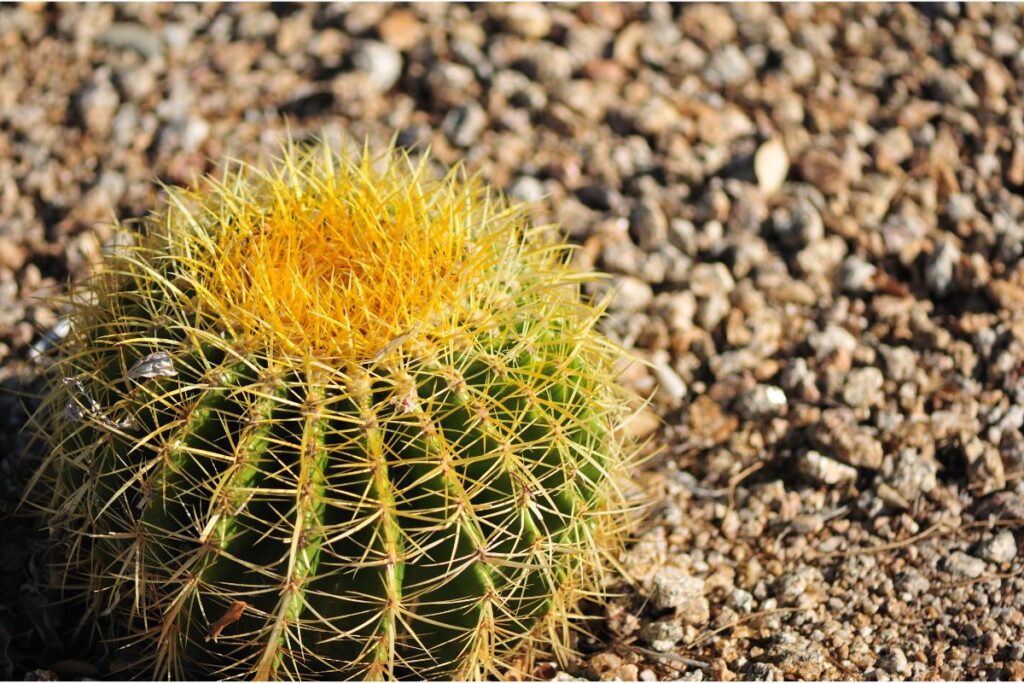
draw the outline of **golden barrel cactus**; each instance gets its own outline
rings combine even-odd
[[[580,277],[566,265],[567,247],[541,239],[520,210],[457,171],[440,179],[393,148],[382,155],[335,152],[322,143],[300,152],[291,147],[270,167],[238,164],[194,191],[171,190],[167,208],[149,219],[135,245],[117,250],[75,299],[69,336],[60,347],[53,386],[38,418],[47,438],[47,454],[33,487],[46,491],[61,595],[82,605],[80,628],[120,649],[125,672],[157,677],[330,678],[479,678],[504,673],[538,644],[563,656],[581,595],[598,593],[602,557],[617,547],[628,513],[621,490],[630,450],[618,434],[625,401],[613,378],[616,349],[593,329],[600,312],[580,299]]]

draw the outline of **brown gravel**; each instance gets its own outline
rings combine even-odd
[[[653,496],[651,513],[621,563],[629,577],[581,647],[587,656],[565,673],[545,664],[537,676],[635,680],[1024,678],[1024,563],[1018,551],[1024,507],[1024,22],[1020,5],[582,5],[341,5],[7,5],[0,7],[0,359],[0,509],[11,512],[33,460],[21,428],[35,383],[28,347],[60,319],[56,295],[82,276],[112,238],[111,218],[129,221],[159,205],[159,181],[184,184],[215,168],[209,159],[273,152],[286,133],[397,142],[448,163],[460,160],[515,197],[538,202],[536,221],[558,220],[579,249],[579,264],[611,272],[614,298],[603,329],[652,364],[624,369],[624,380],[654,403],[632,423],[661,449],[639,476]],[[23,516],[4,521],[0,574],[0,678],[101,677],[107,662],[64,647],[39,598],[40,536]]]

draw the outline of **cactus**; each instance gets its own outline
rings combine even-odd
[[[290,145],[275,165],[234,165],[196,191],[171,190],[166,209],[147,220],[135,245],[118,249],[74,299],[71,330],[54,367],[55,380],[38,418],[49,448],[34,484],[46,491],[60,595],[80,607],[79,631],[112,644],[126,673],[157,677],[334,678],[477,678],[503,674],[540,646],[566,656],[581,596],[601,594],[601,563],[618,545],[629,514],[621,489],[632,450],[617,430],[625,402],[613,378],[616,349],[593,329],[600,310],[580,299],[581,276],[567,267],[567,246],[545,239],[520,210],[458,170],[441,177],[393,149],[382,155],[333,152],[322,143],[300,152]]]

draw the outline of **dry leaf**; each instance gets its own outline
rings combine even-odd
[[[206,640],[216,640],[225,627],[234,623],[240,619],[246,607],[250,606],[244,601],[234,601],[225,614],[210,626]]]
[[[131,379],[163,377],[172,377],[177,375],[172,360],[167,352],[160,351],[148,355],[140,359],[134,363],[127,373],[127,377]]]

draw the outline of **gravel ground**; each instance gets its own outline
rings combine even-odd
[[[277,148],[286,133],[387,141],[467,165],[516,197],[537,202],[537,221],[558,221],[579,249],[579,263],[612,273],[613,299],[605,330],[651,363],[624,368],[625,381],[653,402],[631,425],[660,448],[639,476],[654,495],[650,513],[622,561],[621,596],[596,616],[594,636],[578,643],[586,656],[565,672],[543,665],[537,676],[601,680],[1024,678],[1024,564],[1017,547],[1024,510],[1024,101],[1024,19],[1020,5],[920,5],[809,5],[359,6],[28,5],[0,7],[0,384],[0,507],[9,514],[31,464],[20,429],[36,385],[28,347],[61,313],[53,298],[83,274],[112,235],[111,220],[141,217],[160,203],[159,183],[188,184],[226,154],[247,157]],[[15,516],[4,522],[0,571],[0,678],[102,676],[104,663],[62,649],[36,589],[42,550],[29,520]]]

